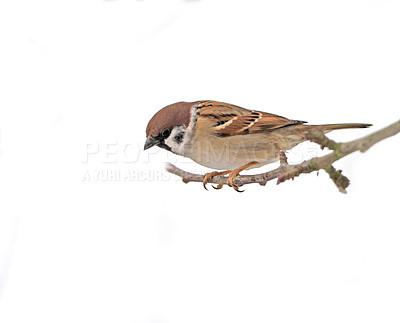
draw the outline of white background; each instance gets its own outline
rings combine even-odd
[[[0,2],[0,322],[144,322],[148,323],[225,322],[400,322],[400,288],[399,135],[379,143],[364,154],[356,153],[336,163],[352,181],[347,195],[341,195],[325,173],[306,175],[278,186],[273,181],[265,187],[249,184],[241,195],[230,189],[205,191],[199,183],[186,184],[164,171],[165,160],[191,171],[207,171],[196,164],[155,148],[143,153],[146,123],[161,107],[179,101],[213,99],[315,123],[373,122],[373,129],[347,130],[330,134],[335,140],[344,141],[363,136],[398,120],[400,103],[400,3],[396,1],[320,1],[102,0],[17,0]],[[290,163],[324,153],[311,144],[303,144],[288,154]]]

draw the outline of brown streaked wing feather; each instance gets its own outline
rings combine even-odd
[[[198,107],[200,108],[199,115],[199,119],[207,119],[211,122],[215,132],[220,135],[238,135],[268,131],[291,125],[305,123],[302,121],[297,121],[288,119],[277,115],[254,110],[248,110],[240,107],[225,103],[213,101],[200,101]]]

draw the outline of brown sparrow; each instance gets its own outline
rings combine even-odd
[[[213,101],[198,101],[196,102],[179,102],[165,107],[156,113],[149,122],[146,129],[146,139],[144,150],[156,145],[182,156],[187,157],[200,164],[207,167],[220,170],[227,170],[222,172],[212,172],[205,175],[203,183],[205,187],[208,180],[214,176],[229,174],[227,184],[238,190],[234,182],[235,177],[243,170],[262,166],[278,160],[280,151],[286,151],[306,140],[306,133],[313,127],[318,127],[326,133],[332,130],[351,128],[367,128],[371,124],[355,123],[319,125],[306,125],[304,121],[292,120],[274,114],[253,110],[249,110],[230,104]]]

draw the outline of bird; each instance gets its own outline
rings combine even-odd
[[[203,185],[207,190],[206,185],[215,175],[228,175],[227,185],[233,187],[236,191],[240,191],[234,181],[241,171],[254,168],[260,167],[278,160],[280,151],[286,151],[307,140],[306,134],[315,127],[326,133],[333,130],[355,128],[366,128],[372,125],[367,123],[350,123],[311,125],[304,121],[289,119],[275,114],[243,108],[232,104],[209,100],[203,100],[192,102],[178,102],[167,106],[158,111],[150,120],[146,128],[146,138],[144,151],[156,145],[175,154],[189,158],[200,165],[217,170],[204,174]],[[213,188],[221,189],[221,185]]]

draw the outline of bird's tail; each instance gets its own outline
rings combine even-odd
[[[280,149],[283,150],[287,150],[292,148],[298,144],[307,140],[307,134],[310,130],[315,129],[322,129],[325,134],[333,130],[345,129],[358,128],[366,128],[372,126],[372,124],[360,123],[343,123],[341,124],[335,124],[315,125],[299,124],[291,126],[292,127],[282,128],[285,132],[286,142],[285,141],[286,146]]]
[[[312,126],[315,127],[321,127],[322,129],[323,130],[327,132],[329,131],[341,129],[361,128],[367,128],[371,126],[372,126],[372,124],[360,123],[344,123],[342,124],[328,124],[316,126]]]

